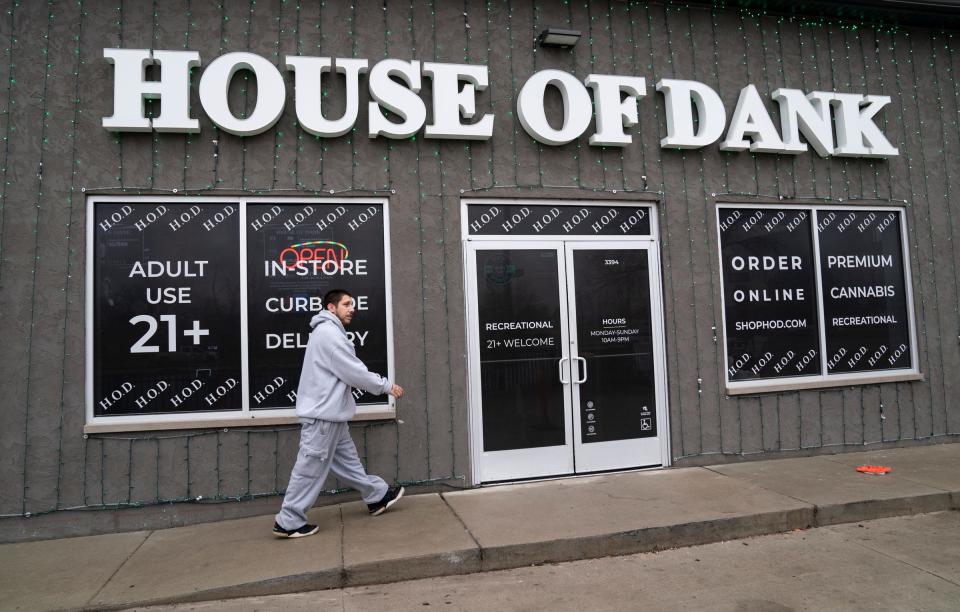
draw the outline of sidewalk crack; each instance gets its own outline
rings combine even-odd
[[[482,566],[484,559],[484,549],[464,521],[446,499],[442,491],[439,495],[441,499],[460,523],[476,546],[479,554],[481,566]]]
[[[894,555],[875,548],[870,546],[865,543],[854,540],[851,542],[856,545],[913,568],[919,571],[939,579],[952,585],[960,587],[960,583],[950,579],[937,573],[900,558]]]
[[[90,605],[99,595],[103,590],[114,578],[119,572],[140,549],[145,543],[156,531],[150,531],[144,539],[140,543],[124,560],[91,597],[86,603],[86,605]]]
[[[954,493],[954,490],[932,485],[915,479],[915,478],[904,476],[898,474],[897,476],[902,480],[915,484],[927,487],[936,491],[943,493],[951,494]]]
[[[820,506],[814,502],[786,493],[775,490],[748,479],[735,476],[712,469],[712,466],[702,466],[702,468],[716,474],[757,488],[772,494],[796,501],[808,506],[812,507],[815,514],[819,511]]]

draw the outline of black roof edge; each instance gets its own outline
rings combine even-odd
[[[737,9],[760,10],[787,16],[808,17],[823,17],[852,22],[858,22],[871,26],[921,26],[939,29],[960,29],[960,0],[847,0],[834,2],[825,0],[725,0],[703,1],[694,0],[688,4],[699,4],[721,9]]]

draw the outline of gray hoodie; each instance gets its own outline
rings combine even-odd
[[[351,392],[352,387],[377,395],[389,393],[393,384],[384,377],[369,371],[356,355],[354,346],[348,339],[345,329],[339,319],[331,312],[324,310],[313,317],[310,323],[312,331],[309,337],[297,392],[296,413],[298,417],[338,422],[348,421],[355,416],[356,404]]]

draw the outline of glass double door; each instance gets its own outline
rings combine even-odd
[[[662,465],[666,460],[663,348],[657,253],[653,242],[468,242],[467,256],[473,445],[476,478],[488,482]]]

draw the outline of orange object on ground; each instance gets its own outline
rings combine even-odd
[[[856,468],[857,471],[862,473],[877,474],[885,474],[890,472],[891,468],[887,466],[871,465],[862,465]]]

